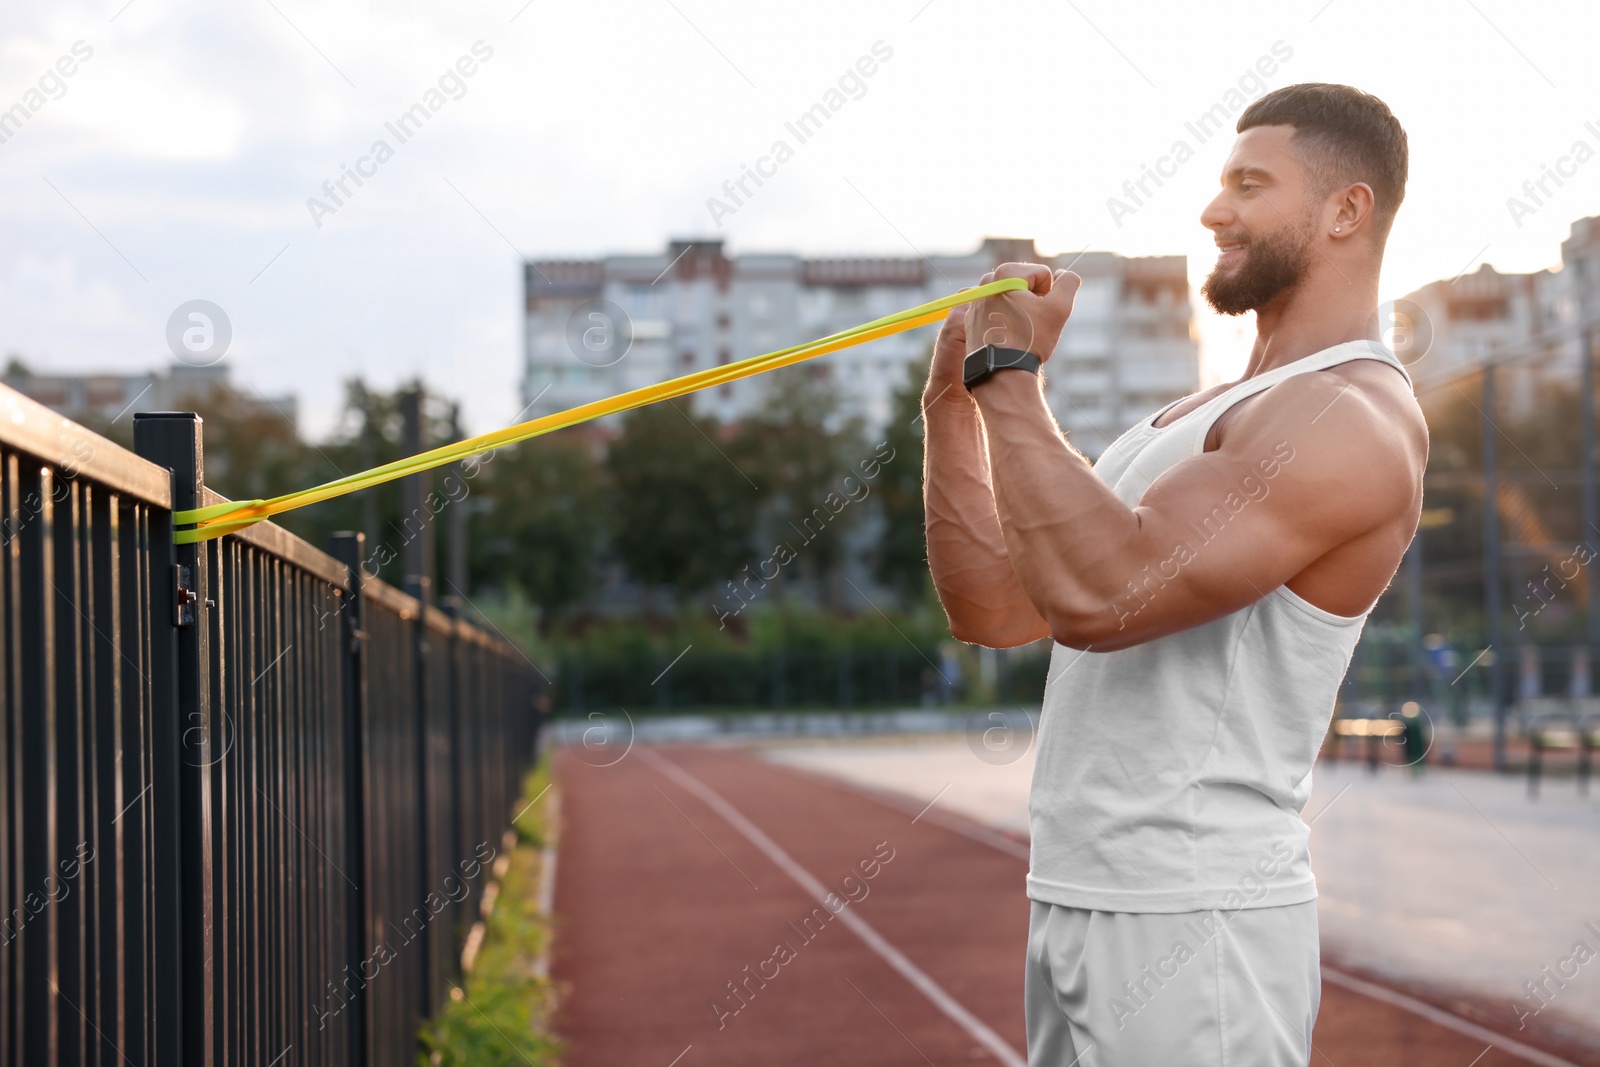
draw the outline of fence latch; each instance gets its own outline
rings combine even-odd
[[[198,596],[194,586],[194,578],[195,568],[193,564],[175,564],[174,569],[174,626],[180,628],[196,625]]]

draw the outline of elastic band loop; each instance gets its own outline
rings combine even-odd
[[[268,499],[229,502],[172,513],[175,525],[195,527],[174,531],[175,544],[197,543],[225,535],[275,515],[474,456],[601,417],[724,384],[939,321],[950,308],[1000,293],[1029,288],[1023,278],[1006,278],[957,293],[813,341],[696,372],[426,451],[307,489]]]

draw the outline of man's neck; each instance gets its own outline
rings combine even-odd
[[[1349,281],[1329,269],[1308,277],[1304,283],[1257,310],[1257,334],[1243,378],[1253,377],[1339,344],[1374,338],[1371,333],[1378,288],[1377,272]]]

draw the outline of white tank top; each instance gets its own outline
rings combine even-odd
[[[1284,905],[1312,900],[1317,895],[1307,848],[1309,829],[1300,816],[1310,791],[1312,766],[1330,720],[1336,696],[1368,613],[1350,617],[1331,614],[1281,586],[1253,604],[1210,622],[1126,649],[1096,654],[1054,645],[1043,702],[1029,804],[1031,845],[1028,897],[1042,902],[1104,911],[1175,912]],[[1347,342],[1247,379],[1159,429],[1152,415],[1125,433],[1104,452],[1093,468],[1126,505],[1136,506],[1153,480],[1180,461],[1203,452],[1208,430],[1227,408],[1289,377],[1360,359],[1382,360],[1410,378],[1391,351],[1376,341]],[[1192,546],[1221,532],[1194,529]]]

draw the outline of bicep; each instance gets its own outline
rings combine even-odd
[[[1111,607],[1106,647],[1124,647],[1207,622],[1242,608],[1279,587],[1332,550],[1393,518],[1410,501],[1412,477],[1401,450],[1380,430],[1376,432],[1364,401],[1356,397],[1336,417],[1310,421],[1297,419],[1295,405],[1240,424],[1229,433],[1219,449],[1192,457],[1173,467],[1150,485],[1134,513],[1140,518],[1135,573]]]

